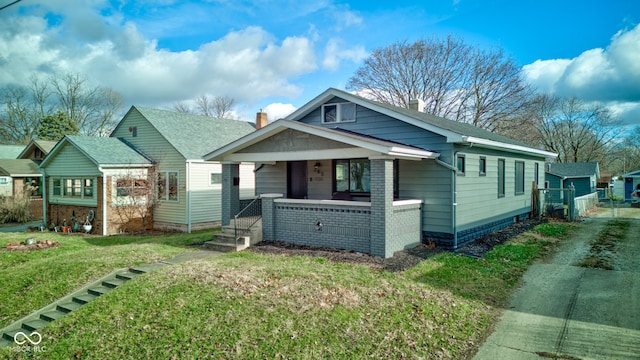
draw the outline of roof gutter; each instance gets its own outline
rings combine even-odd
[[[525,146],[505,143],[497,141],[490,140],[469,136],[463,136],[462,138],[464,142],[480,145],[488,147],[503,149],[530,154],[554,158],[558,156],[558,154]]]

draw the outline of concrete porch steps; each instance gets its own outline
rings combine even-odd
[[[236,252],[241,251],[247,248],[251,245],[261,241],[262,235],[262,224],[260,219],[255,224],[248,229],[244,229],[241,236],[239,236],[236,242],[235,235],[235,230],[233,225],[226,225],[221,228],[221,232],[214,234],[212,240],[203,243],[203,249],[222,252]]]
[[[151,264],[146,267],[142,266],[117,270],[98,280],[86,286],[43,308],[36,311],[0,330],[0,348],[11,346],[24,346],[31,345],[29,342],[19,345],[14,341],[14,337],[19,333],[25,334],[33,338],[30,334],[45,327],[51,322],[55,321],[76,310],[84,305],[113,290],[127,281],[156,268],[169,264]],[[25,340],[20,334],[18,340]]]

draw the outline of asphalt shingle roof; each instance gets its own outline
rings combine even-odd
[[[469,136],[515,145],[530,147],[530,145],[514,140],[508,137],[497,134],[470,124],[452,120],[445,118],[407,108],[387,104],[364,98],[357,95],[347,93],[341,90],[333,89],[337,92],[341,92],[351,96],[357,97],[363,101],[374,105],[383,107],[395,112],[423,122],[427,124],[441,128],[463,136]]]
[[[16,159],[19,154],[21,153],[24,148],[24,146],[16,145],[0,145],[0,159]]]
[[[547,172],[553,175],[565,177],[584,177],[591,176],[597,173],[598,166],[598,162],[578,162],[576,163],[554,163],[548,164]]]
[[[151,164],[151,161],[137,151],[128,143],[122,139],[118,138],[105,137],[73,136],[69,136],[64,137],[88,157],[98,165],[142,165]]]
[[[157,109],[134,106],[168,141],[187,159],[202,159],[204,155],[254,131],[255,127],[250,123],[245,121],[210,117]]]
[[[0,175],[5,176],[32,175],[40,175],[37,164],[31,160],[27,159],[0,159]]]

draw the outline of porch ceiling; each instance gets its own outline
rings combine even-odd
[[[418,160],[423,159],[436,159],[440,154],[426,150],[360,135],[306,124],[295,121],[285,120],[279,120],[271,124],[206,155],[204,159],[209,161],[250,162],[263,162],[330,159],[363,158],[386,156],[394,158],[402,158]]]

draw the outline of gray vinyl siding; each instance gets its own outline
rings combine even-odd
[[[452,171],[438,164],[432,160],[411,161],[405,160],[400,160],[398,164],[399,169],[398,182],[399,193],[398,195],[400,199],[423,199],[422,220],[423,231],[434,232],[452,233],[452,222],[451,175]]]
[[[307,163],[307,174],[309,179],[307,193],[309,199],[331,199],[333,192],[333,168],[331,160],[309,160]],[[315,168],[316,163],[320,164],[319,173],[316,173]]]
[[[479,148],[465,148],[461,147],[457,155],[465,155],[465,176],[456,176],[456,200],[457,204],[456,221],[458,231],[490,222],[530,211],[531,207],[531,193],[535,170],[535,162],[541,170],[544,165],[543,159],[522,156]],[[516,195],[515,170],[516,161],[524,161],[524,193]],[[503,198],[498,196],[498,159],[505,159],[505,193]],[[486,158],[486,175],[482,176],[479,173],[479,160],[481,156]]]
[[[451,149],[451,145],[446,143],[446,138],[434,133],[374,111],[358,105],[356,108],[356,121],[354,122],[323,124],[321,117],[321,107],[313,111],[299,121],[312,125],[330,128],[338,127],[347,130],[370,136],[420,148],[440,152],[442,156],[447,156]],[[345,102],[339,98],[335,98],[328,102]]]
[[[259,170],[255,173],[256,179],[256,195],[272,193],[282,194],[286,197],[287,189],[287,169],[286,162],[278,162],[274,165],[265,164],[261,166]]]
[[[187,218],[186,171],[186,160],[175,149],[137,110],[134,110],[126,116],[111,137],[118,137],[124,139],[143,151],[158,163],[158,171],[177,171],[179,184],[178,189],[178,201],[160,201],[154,209],[154,221],[168,223],[187,224]],[[133,133],[128,130],[136,126],[137,137],[133,137]]]

